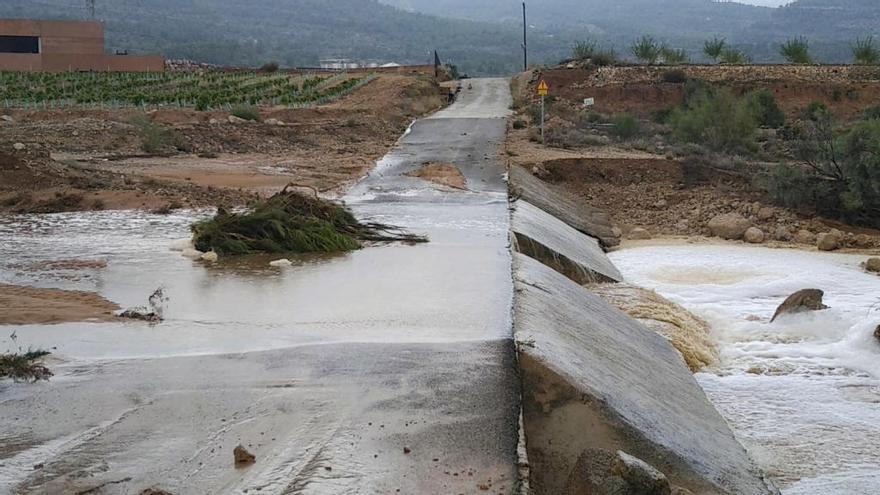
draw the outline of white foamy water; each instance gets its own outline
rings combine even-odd
[[[720,365],[696,377],[747,448],[785,494],[852,495],[880,493],[880,345],[872,335],[880,320],[880,277],[865,273],[859,266],[867,257],[861,256],[734,246],[648,246],[618,251],[610,255],[628,282],[655,290],[709,321],[722,358]],[[824,289],[827,311],[782,317],[771,325],[770,320],[779,304],[790,294],[804,288]]]

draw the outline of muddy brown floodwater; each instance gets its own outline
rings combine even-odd
[[[168,247],[188,234],[188,225],[211,211],[179,211],[165,217],[130,211],[2,217],[0,225],[0,284],[95,292],[123,307],[144,304],[148,295],[161,285],[169,297],[164,323],[119,322],[5,326],[0,337],[0,349],[13,345],[6,336],[15,330],[19,346],[54,347],[53,380],[35,385],[0,382],[0,493],[76,493],[103,485],[102,493],[137,493],[152,486],[177,494],[230,493],[485,493],[512,493],[516,490],[519,386],[510,320],[512,291],[504,167],[498,156],[510,100],[506,80],[476,80],[458,103],[435,117],[416,122],[395,149],[344,198],[359,217],[394,224],[430,237],[430,244],[373,246],[345,255],[296,258],[290,268],[270,268],[270,258],[222,259],[212,266],[187,259]],[[453,190],[407,175],[428,162],[454,164],[466,179],[467,191]],[[107,266],[86,270],[29,270],[20,268],[57,259],[103,260]],[[233,465],[233,449],[240,444],[256,456],[256,463],[241,470]]]

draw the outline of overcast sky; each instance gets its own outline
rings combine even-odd
[[[763,6],[776,7],[789,3],[794,0],[737,0],[741,3]]]

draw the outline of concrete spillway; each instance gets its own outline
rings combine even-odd
[[[776,493],[707,398],[680,355],[668,341],[588,291],[583,283],[620,281],[622,277],[594,238],[582,233],[583,219],[563,202],[553,205],[558,218],[520,199],[513,204],[511,225],[517,251],[513,262],[515,283],[514,320],[523,390],[522,405],[526,444],[531,469],[530,484],[536,494],[670,493],[649,490],[621,477],[618,460],[633,456],[649,464],[675,490],[683,489],[698,494],[769,494]],[[551,187],[512,169],[512,192],[516,194],[516,184],[529,184],[530,191],[547,190]]]

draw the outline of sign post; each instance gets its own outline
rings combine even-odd
[[[545,97],[549,95],[549,86],[543,78],[539,83],[537,90],[538,94],[541,98],[541,141],[544,145],[545,125]]]

